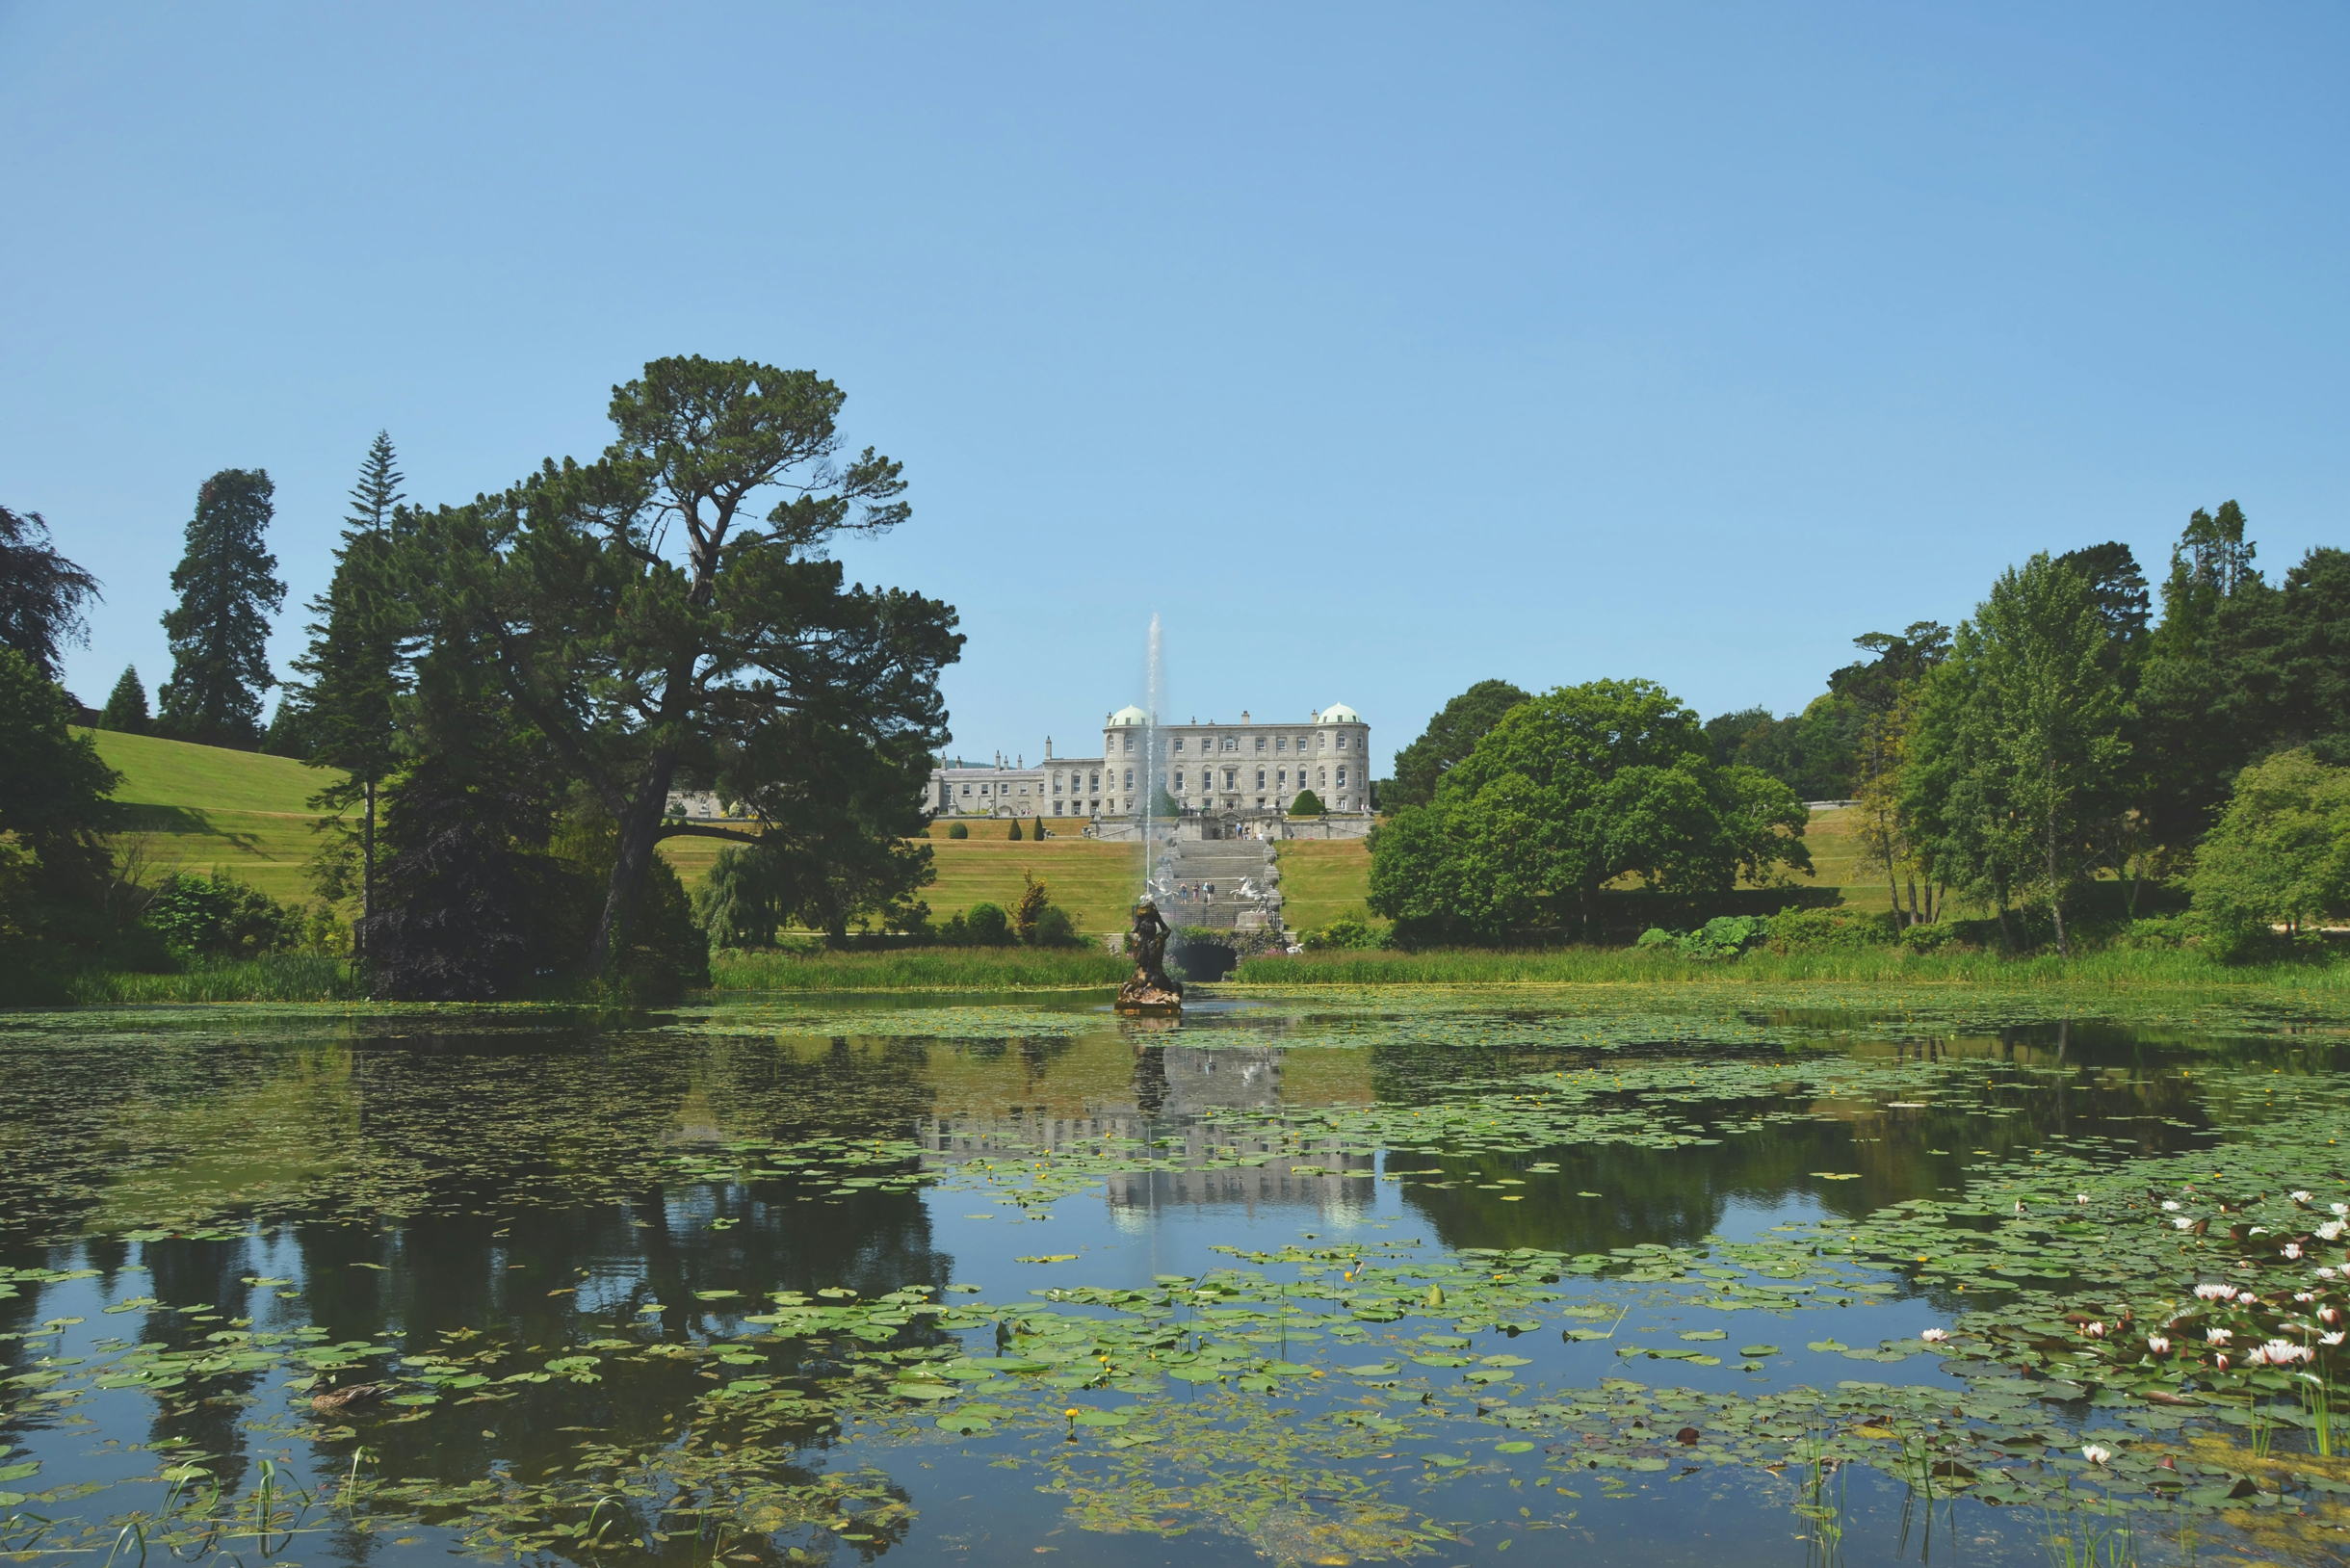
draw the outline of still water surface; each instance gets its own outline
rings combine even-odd
[[[32,1560],[802,1562],[1500,1562],[1511,1552],[1594,1562],[2049,1561],[2060,1538],[2107,1560],[2337,1561],[2350,1479],[2310,1395],[2146,1348],[2210,1279],[2238,1279],[2321,1345],[2327,1203],[2350,1198],[2337,1152],[2345,1101],[2335,1030],[2219,1014],[2125,1025],[1998,1007],[1826,1011],[1591,991],[1208,1001],[1176,1028],[1113,1020],[1098,998],[744,1001],[624,1021],[503,1009],[357,1016],[244,1007],[13,1016],[0,1025],[0,1547]]]

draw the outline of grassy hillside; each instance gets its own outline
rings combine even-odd
[[[204,874],[219,867],[275,898],[300,902],[311,896],[304,869],[318,843],[311,826],[320,817],[305,800],[338,775],[284,758],[107,731],[91,731],[102,759],[122,776],[114,798],[131,808],[130,831],[125,835],[156,869]]]
[[[1283,921],[1294,930],[1311,930],[1322,928],[1344,913],[1371,919],[1367,906],[1371,860],[1366,840],[1307,841],[1277,841],[1276,853],[1283,897]]]
[[[939,921],[982,900],[1009,908],[1022,893],[1024,872],[1047,883],[1054,902],[1070,912],[1080,930],[1088,934],[1124,930],[1141,874],[1138,845],[1104,843],[1072,835],[1010,842],[1007,822],[970,822],[971,838],[949,840],[944,823],[934,824],[930,839],[938,879],[921,894]],[[661,850],[691,888],[701,884],[723,843],[713,839],[676,838],[664,841]]]

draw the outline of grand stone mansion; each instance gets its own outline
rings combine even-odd
[[[930,776],[927,808],[936,817],[1050,817],[1126,821],[1142,814],[1155,767],[1162,785],[1188,815],[1232,818],[1285,816],[1299,792],[1310,789],[1331,814],[1368,819],[1371,809],[1368,725],[1351,708],[1338,703],[1298,723],[1257,721],[1244,710],[1238,723],[1151,724],[1144,711],[1132,705],[1106,717],[1099,756],[1055,757],[1048,737],[1043,759],[1035,767],[998,756],[991,766],[940,766]]]

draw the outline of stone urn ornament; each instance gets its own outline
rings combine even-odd
[[[1112,1007],[1117,1013],[1151,1016],[1172,1016],[1181,1012],[1182,987],[1166,976],[1163,968],[1165,948],[1172,929],[1147,897],[1136,905],[1133,928],[1133,951],[1136,965],[1134,975],[1122,984]]]

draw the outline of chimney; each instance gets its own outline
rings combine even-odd
[[[1044,754],[1045,760],[1049,762],[1052,758],[1052,742],[1049,736],[1045,740],[1045,749]]]

